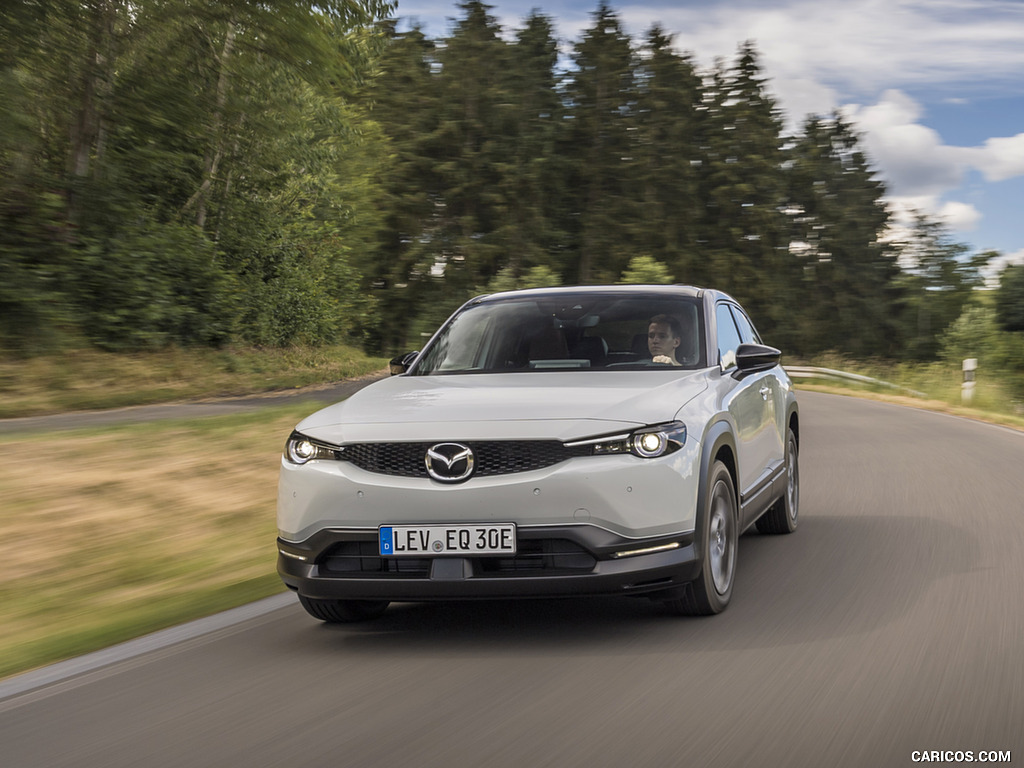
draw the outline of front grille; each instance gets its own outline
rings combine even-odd
[[[330,548],[320,561],[320,569],[325,575],[342,577],[346,576],[357,577],[371,573],[377,576],[392,576],[398,578],[425,578],[429,576],[430,568],[430,558],[408,558],[400,557],[384,558],[379,555],[379,544],[375,541],[351,541],[339,543]]]
[[[592,571],[596,563],[596,558],[575,542],[563,539],[527,539],[518,541],[516,555],[512,557],[480,558],[476,562],[481,576],[542,575],[556,575],[560,573],[575,573]]]
[[[563,539],[520,539],[517,543],[517,554],[510,557],[482,557],[472,558],[474,577],[499,577],[583,573],[592,571],[596,563],[595,557],[575,542]],[[429,578],[432,558],[380,557],[377,541],[350,541],[334,544],[319,561],[320,571],[326,576],[342,578],[349,577],[363,577],[371,573],[376,577],[403,579]]]
[[[475,463],[474,476],[490,476],[522,472],[545,468],[576,456],[589,455],[591,449],[587,446],[568,448],[558,441],[504,441],[468,442],[462,443],[473,450]],[[385,475],[427,478],[425,459],[428,449],[437,444],[437,441],[410,443],[372,443],[348,445],[341,451],[340,458],[350,462],[364,470]]]

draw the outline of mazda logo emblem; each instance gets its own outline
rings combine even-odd
[[[474,467],[474,454],[468,446],[457,443],[442,443],[431,446],[427,451],[425,457],[425,464],[428,475],[435,480],[446,483],[455,483],[467,480],[472,474]]]

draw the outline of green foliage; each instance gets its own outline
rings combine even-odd
[[[626,269],[618,282],[622,284],[671,284],[674,279],[664,264],[649,256],[636,256],[631,259]]]
[[[969,358],[977,358],[982,367],[1003,367],[1008,361],[1010,335],[1001,332],[996,321],[996,315],[989,302],[975,301],[968,305],[958,319],[953,322],[940,338],[940,356],[942,360],[959,366],[962,360]]]
[[[76,317],[86,336],[102,349],[115,350],[155,349],[172,344],[219,346],[232,336],[235,307],[235,280],[220,265],[212,244],[195,226],[158,222],[139,216],[107,238],[83,238],[68,267],[66,292],[74,304]]]
[[[741,45],[734,65],[719,64],[705,90],[702,106],[708,111],[701,137],[703,148],[698,183],[698,195],[703,204],[698,224],[698,242],[705,276],[744,304],[764,334],[773,339],[781,295],[779,289],[789,283],[785,211],[786,195],[785,157],[782,148],[782,119],[768,90],[753,42]]]
[[[498,274],[490,280],[485,290],[479,292],[491,293],[521,289],[551,287],[559,286],[561,281],[558,275],[546,266],[540,265],[527,270],[522,276],[516,276],[513,267],[506,267],[500,270]]]
[[[656,24],[637,47],[623,31],[616,12],[602,2],[573,50],[573,69],[558,74],[549,21],[534,13],[507,43],[485,5],[467,1],[451,35],[435,46],[418,31],[391,35],[373,112],[389,136],[391,152],[380,244],[366,264],[367,285],[376,287],[389,323],[372,340],[380,348],[405,349],[405,335],[427,333],[476,286],[508,288],[519,284],[525,268],[543,264],[569,282],[612,282],[620,279],[675,280],[724,288],[746,304],[766,337],[802,355],[833,349],[868,355],[900,355],[907,340],[901,309],[929,288],[900,281],[899,248],[884,244],[889,220],[881,186],[859,148],[857,134],[839,117],[809,120],[800,136],[785,137],[753,43],[742,44],[734,64],[722,63],[704,79],[688,57],[673,53],[671,39]],[[664,266],[651,276],[622,275],[639,253]]]
[[[61,287],[62,272],[71,252],[67,241],[66,228],[62,220],[63,200],[58,196],[33,187],[12,188],[5,188],[0,201],[0,321],[0,347],[23,354],[41,351],[51,351],[61,346],[64,327],[71,324],[72,317],[68,314]]]
[[[553,287],[561,285],[561,281],[558,275],[551,269],[544,265],[538,265],[527,270],[518,287],[523,288],[532,288]]]
[[[988,295],[979,295],[967,304],[963,312],[942,335],[938,343],[941,359],[959,370],[964,359],[973,358],[978,360],[980,377],[991,377],[998,372],[1011,374],[1007,379],[1014,397],[1024,399],[1024,334],[1008,332],[1003,328],[999,318],[998,304],[999,298],[998,293],[994,301]]]
[[[975,290],[983,285],[981,270],[995,254],[989,252],[970,257],[966,246],[952,240],[945,226],[919,215],[913,227],[899,247],[901,261],[907,265],[897,279],[897,283],[906,296],[902,309],[903,334],[906,354],[915,359],[934,359],[938,354],[940,336],[960,315]]]
[[[570,162],[567,184],[570,207],[565,229],[571,233],[572,241],[570,248],[574,263],[569,274],[580,283],[612,282],[624,268],[632,247],[631,230],[639,213],[634,195],[636,167],[632,154],[631,130],[634,126],[631,105],[636,97],[633,65],[634,57],[631,41],[624,31],[617,14],[602,1],[593,15],[593,24],[574,47],[573,58],[575,69],[563,85],[567,101],[572,104],[572,119],[568,124],[560,151]]]
[[[999,324],[1003,330],[1013,332],[1024,332],[1024,265],[1008,265],[1002,272],[1000,278],[1000,285],[996,295],[996,305],[995,309]]]
[[[698,194],[699,169],[703,166],[703,139],[707,113],[698,108],[702,98],[702,82],[690,58],[676,54],[672,49],[673,40],[656,24],[648,33],[635,64],[636,95],[632,153],[637,167],[636,195],[640,210],[631,223],[631,238],[638,252],[651,255],[687,282],[700,283],[710,280],[701,253],[698,225],[701,218],[701,200]]]
[[[251,269],[242,279],[241,292],[240,337],[247,342],[261,346],[322,345],[341,339],[360,341],[374,314],[374,298],[359,289],[359,276],[341,255],[340,243],[326,233],[317,234],[297,226],[285,230],[252,253],[262,260],[261,269]]]
[[[789,252],[773,273],[776,295],[785,299],[772,306],[776,344],[802,355],[816,354],[826,350],[839,350],[862,357],[897,354],[899,341],[893,309],[898,296],[894,281],[899,274],[896,251],[878,238],[888,224],[883,185],[877,181],[860,149],[853,128],[838,113],[829,118],[810,118],[789,152],[791,166],[788,173]]]
[[[473,292],[571,282],[678,281],[726,289],[745,304],[767,340],[796,354],[840,353],[931,360],[941,353],[938,338],[968,307],[988,255],[973,256],[937,224],[922,217],[902,240],[893,243],[883,188],[863,154],[854,128],[837,115],[808,119],[795,135],[786,135],[754,42],[741,43],[735,57],[701,73],[658,24],[634,42],[613,8],[602,0],[570,52],[571,66],[561,71],[553,20],[535,10],[510,34],[480,0],[459,1],[451,33],[435,42],[415,28],[400,34],[389,3],[373,0],[254,4],[245,0],[98,0],[88,3],[22,3],[0,20],[0,345],[29,354],[81,337],[109,349],[146,349],[168,344],[216,345],[235,340],[266,346],[358,340],[373,351],[412,349]],[[1022,328],[1017,272],[1010,271],[995,310],[1004,327]]]
[[[91,2],[31,4],[0,20],[0,226],[0,265],[6,276],[0,292],[0,340],[29,354],[51,347],[64,335],[80,335],[104,349],[148,349],[168,344],[218,345],[235,338],[284,345],[300,338],[317,344],[360,336],[371,322],[374,303],[360,290],[361,275],[351,257],[373,240],[375,172],[382,158],[380,133],[358,102],[373,73],[382,38],[373,25],[392,9],[380,0],[272,3],[149,0],[128,4],[113,0]],[[293,303],[309,298],[308,312]]]

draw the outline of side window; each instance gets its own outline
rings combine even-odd
[[[716,318],[719,360],[724,370],[733,367],[736,363],[736,350],[741,342],[741,338],[728,305],[719,303],[716,308]]]
[[[758,344],[762,343],[760,338],[749,319],[743,311],[736,306],[732,306],[733,315],[739,330],[741,341],[744,343],[751,343]]]

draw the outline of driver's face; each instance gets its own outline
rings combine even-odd
[[[670,357],[674,357],[675,349],[680,345],[680,339],[672,335],[670,327],[664,323],[651,323],[649,327],[648,336],[648,340],[649,350],[652,356],[665,355]]]

